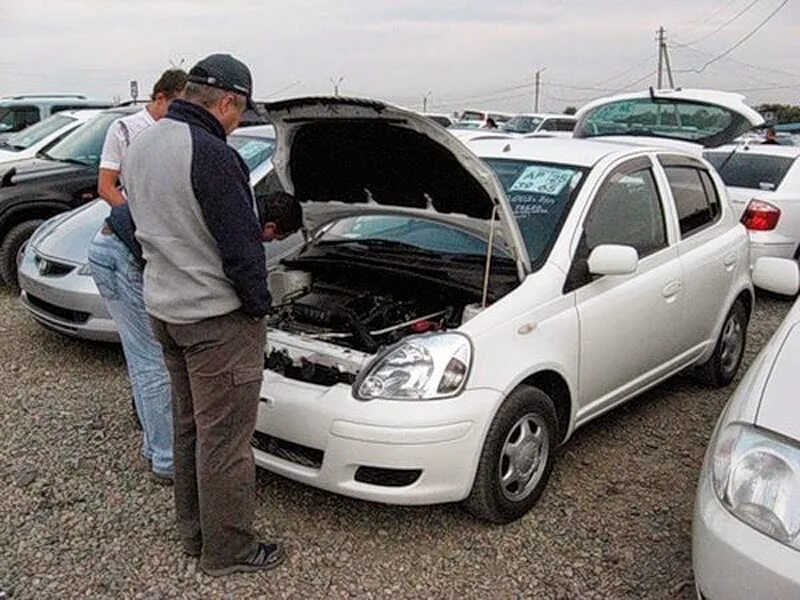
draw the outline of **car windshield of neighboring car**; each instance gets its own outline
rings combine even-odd
[[[522,116],[516,116],[507,121],[501,128],[504,131],[512,133],[531,133],[536,131],[543,121],[544,120],[538,117]]]
[[[98,166],[106,133],[112,122],[124,116],[121,112],[104,112],[91,120],[48,150],[45,154],[48,158],[61,161],[92,166]]]
[[[450,225],[419,217],[390,215],[365,215],[340,219],[327,228],[317,240],[321,243],[347,244],[352,243],[361,244],[369,248],[380,248],[402,250],[417,250],[427,253],[486,257],[488,245],[486,241],[476,235]],[[496,246],[492,255],[508,258],[508,254]]]
[[[251,172],[257,167],[268,160],[274,152],[275,148],[275,140],[271,138],[240,135],[232,135],[228,137],[228,144],[236,150],[242,158]]]
[[[743,151],[737,151],[732,154],[728,152],[708,152],[704,154],[705,158],[714,165],[727,186],[769,191],[776,190],[796,159],[792,157],[760,154]]]
[[[471,111],[467,110],[462,112],[459,119],[461,121],[473,121],[482,122],[484,119],[484,113],[477,111]]]
[[[716,146],[726,143],[750,129],[751,125],[744,116],[722,107],[699,102],[693,102],[669,98],[637,98],[610,102],[593,108],[583,116],[575,130],[575,137],[584,138],[603,136],[637,136],[660,137],[697,143],[706,146]]]
[[[539,265],[545,261],[589,169],[577,166],[505,159],[483,159],[497,175],[505,191],[525,242],[532,266]]]
[[[20,151],[24,150],[39,142],[77,120],[72,117],[57,114],[35,124],[11,136],[2,144],[2,148],[7,150]]]

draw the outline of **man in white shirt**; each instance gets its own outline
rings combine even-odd
[[[172,100],[182,96],[187,76],[183,70],[171,69],[164,72],[154,86],[150,102],[138,112],[118,120],[111,125],[106,136],[99,167],[98,194],[111,205],[116,206],[125,202],[124,191],[124,176],[121,176],[124,157],[131,142],[143,131],[165,116]]]
[[[172,484],[174,471],[173,430],[170,382],[161,347],[154,335],[144,306],[142,272],[144,262],[140,245],[135,237],[135,228],[126,203],[125,182],[125,160],[130,144],[143,132],[165,116],[172,99],[182,97],[187,80],[187,74],[181,70],[167,70],[154,86],[150,102],[138,112],[114,122],[108,130],[101,157],[98,190],[100,196],[112,206],[111,214],[90,245],[88,256],[94,280],[118,329],[128,369],[137,415],[142,426],[142,455],[148,461],[153,480],[161,484]]]

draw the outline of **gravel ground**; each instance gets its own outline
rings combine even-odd
[[[72,340],[36,326],[5,290],[0,290],[0,481],[0,588],[13,598],[373,598],[382,597],[693,598],[690,534],[695,485],[710,431],[732,388],[712,392],[681,375],[578,431],[561,450],[547,491],[533,511],[520,521],[504,527],[487,526],[470,518],[455,506],[408,508],[374,505],[326,493],[259,471],[256,523],[261,532],[287,541],[288,563],[275,572],[214,579],[200,573],[196,561],[181,555],[174,528],[171,490],[150,482],[138,459],[138,437],[129,410],[129,392],[120,348]],[[789,302],[762,296],[751,324],[745,366],[749,363],[789,309]]]

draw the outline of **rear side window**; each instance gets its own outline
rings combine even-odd
[[[554,130],[557,131],[569,132],[573,131],[575,125],[575,121],[571,120],[563,119],[556,120]]]
[[[34,106],[14,106],[12,107],[0,107],[0,133],[5,132],[17,132],[40,120],[40,113],[38,108]]]
[[[680,230],[682,237],[686,237],[714,222],[721,215],[721,206],[716,190],[708,173],[700,169],[689,167],[665,166],[666,175],[674,198],[678,215]]]
[[[754,154],[743,150],[738,150],[734,152],[707,152],[704,157],[715,166],[726,186],[770,191],[775,190],[779,187],[785,176],[796,160],[792,157]]]

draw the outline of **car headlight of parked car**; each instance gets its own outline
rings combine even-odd
[[[398,344],[389,348],[368,366],[363,375],[356,380],[354,387],[356,397],[362,400],[382,399],[395,400],[432,400],[456,396],[462,391],[468,377],[471,364],[472,349],[470,340],[461,333],[449,332],[408,337]]]
[[[800,550],[800,448],[795,442],[754,426],[733,423],[722,428],[718,435],[711,463],[713,485],[717,496],[725,507],[737,517],[759,531],[780,542]]]

